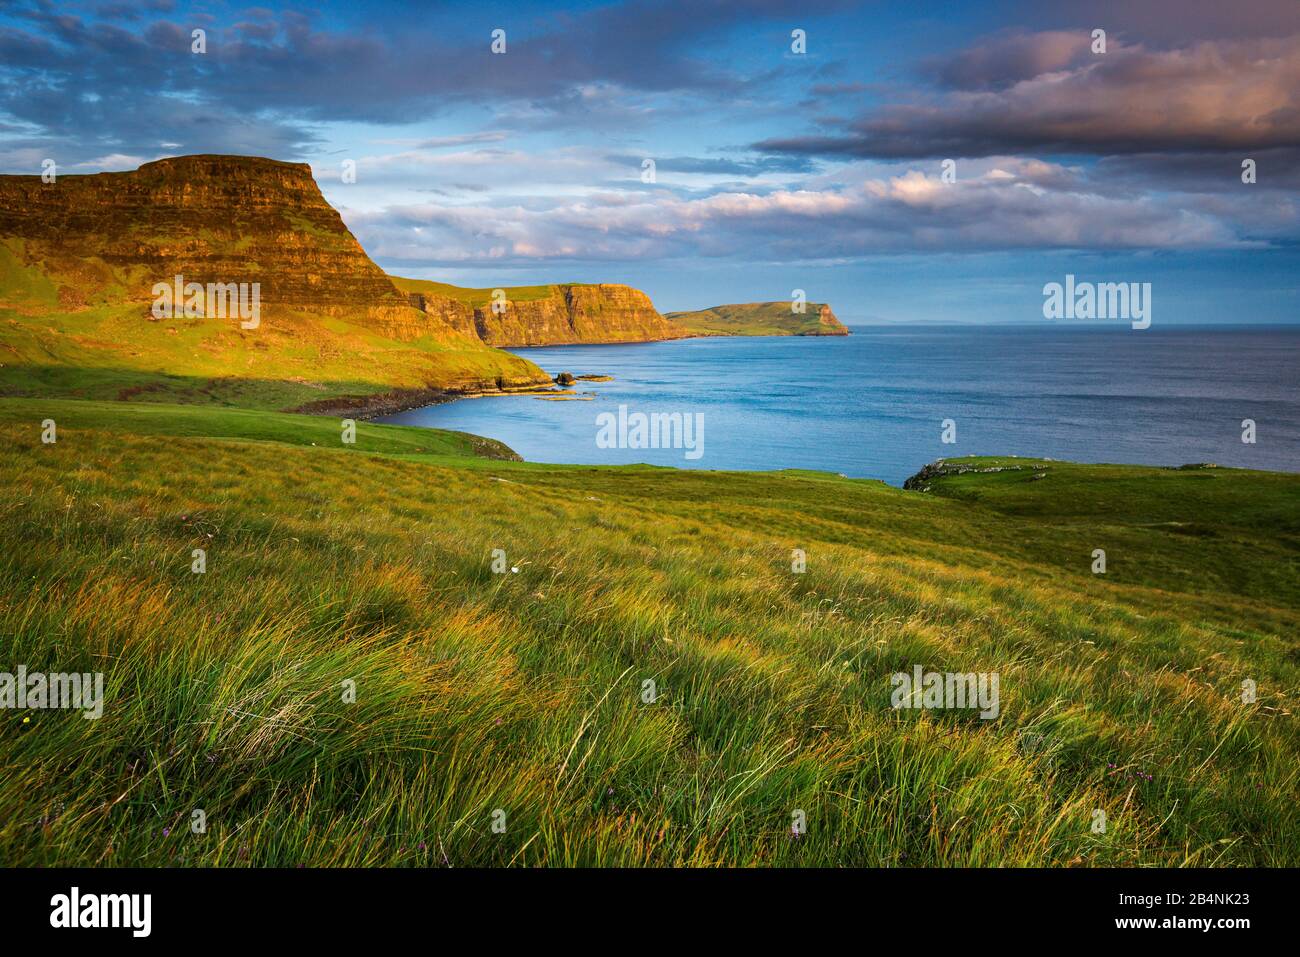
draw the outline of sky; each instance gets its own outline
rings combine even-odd
[[[1291,0],[1021,0],[874,2],[667,0],[549,3],[329,2],[263,5],[173,0],[62,2],[0,0],[0,173],[38,173],[47,158],[64,174],[130,169],[157,158],[195,153],[249,154],[310,164],[322,190],[372,257],[390,273],[481,287],[557,282],[624,282],[645,290],[662,311],[789,298],[797,288],[848,322],[1042,322],[1043,286],[1072,274],[1081,282],[1151,282],[1152,324],[1300,321],[1300,2]],[[1242,182],[1245,160],[1254,160],[1255,183]]]

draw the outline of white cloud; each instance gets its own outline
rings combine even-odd
[[[943,183],[937,170],[898,166],[860,179],[811,188],[690,195],[663,189],[640,191],[587,190],[573,196],[529,196],[525,201],[409,204],[347,213],[348,222],[375,258],[435,265],[575,259],[605,260],[692,257],[727,257],[745,261],[812,261],[894,252],[949,252],[1031,248],[1186,249],[1245,245],[1236,222],[1248,216],[1246,208],[1214,208],[1199,198],[1128,190],[1111,195],[1079,169],[1003,156],[982,164],[965,164],[956,184]],[[1280,214],[1294,228],[1295,210]]]

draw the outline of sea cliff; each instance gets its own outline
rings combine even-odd
[[[470,289],[429,281],[391,277],[397,287],[407,293],[412,306],[462,332],[476,336],[485,343],[496,347],[520,347],[570,344],[642,342],[689,337],[690,332],[664,319],[644,292],[622,284],[563,284],[493,289]]]

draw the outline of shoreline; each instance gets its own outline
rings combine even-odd
[[[709,336],[689,338],[730,339],[732,344],[683,352],[605,353],[591,350],[565,359],[562,351],[541,355],[517,350],[568,385],[570,379],[561,370],[577,369],[571,389],[542,386],[415,391],[358,404],[330,404],[359,411],[364,417],[432,428],[453,428],[497,438],[508,444],[518,441],[520,454],[541,464],[627,465],[622,455],[594,456],[581,444],[584,419],[623,400],[654,404],[670,392],[678,403],[715,393],[723,368],[740,368],[743,381],[761,392],[773,369],[796,376],[807,367],[825,368],[837,375],[849,375],[874,349],[869,341],[856,350],[743,342],[755,338],[795,339],[800,337]],[[962,454],[1011,459],[1036,483],[1051,478],[1017,460],[1026,457],[1094,465],[1125,465],[1165,470],[1210,471],[1212,461],[1220,468],[1289,474],[1300,473],[1287,440],[1264,456],[1206,440],[1179,448],[1157,436],[1143,448],[1121,436],[1117,442],[1104,442],[1077,428],[1058,434],[1041,422],[1034,432],[1037,441],[1027,444],[994,428],[990,434],[968,433],[960,448]],[[887,414],[877,425],[895,443],[859,453],[838,446],[780,440],[780,425],[790,417],[771,401],[760,403],[763,427],[778,436],[772,447],[788,454],[759,455],[743,448],[725,449],[720,444],[710,461],[718,463],[711,470],[731,472],[804,470],[878,481],[899,489],[923,491],[943,470],[944,461],[936,434],[930,448]],[[463,398],[520,395],[546,401],[590,399],[580,392],[594,385],[597,401],[584,409],[534,411],[517,405],[495,411],[490,407],[464,407],[444,412],[433,408]],[[1110,390],[1088,387],[1072,399],[1086,419],[1117,407]],[[1193,408],[1219,409],[1224,390],[1201,385],[1180,400]],[[1255,332],[1281,333],[1277,343],[1283,358],[1293,349],[1297,329],[1236,329],[1212,330],[1226,336]],[[909,392],[888,396],[889,408],[912,410],[926,401]],[[904,375],[916,365],[909,339],[904,339],[899,368],[885,377]],[[817,400],[801,394],[808,390],[796,385],[789,401],[793,410],[816,407]],[[740,391],[727,387],[725,406],[747,409],[749,388]],[[641,462],[688,469],[693,465],[646,453]],[[1221,348],[1255,350],[1254,336],[1246,340],[1228,339]],[[1175,344],[1157,352],[1156,359],[1184,356],[1185,347]],[[1025,403],[1015,390],[996,405],[1016,409]],[[620,381],[600,389],[595,375],[608,369]],[[1078,376],[1066,372],[1061,387],[1072,394]],[[1070,348],[1082,355],[1092,354],[1097,347],[1084,342]],[[842,435],[848,427],[839,424],[826,426],[827,435]],[[980,330],[1014,336],[1010,328]],[[846,405],[874,408],[877,401]],[[923,344],[930,340],[922,330],[916,340]],[[1206,333],[1204,329],[1181,329],[1177,332]],[[590,345],[616,345],[632,343],[586,343]],[[1139,396],[1151,390],[1139,384]],[[418,416],[413,413],[428,408],[428,415]],[[1134,426],[1135,433],[1145,433],[1145,427]],[[1067,331],[1049,328],[1048,335]],[[1207,341],[1217,346],[1219,335]]]
[[[519,395],[547,396],[568,394],[551,380],[551,387],[536,385],[490,389],[455,389],[439,388],[400,390],[366,396],[342,397],[307,403],[284,411],[292,413],[330,416],[351,413],[354,418],[364,421],[464,399]],[[554,343],[537,345],[497,346],[503,351],[530,349],[547,349],[642,345],[697,340],[730,339],[800,339],[845,338],[848,334],[803,335],[793,334],[745,335],[721,333],[717,334],[694,334],[669,338],[610,342]],[[577,381],[597,382],[611,381],[614,377],[601,374],[582,374],[574,376]]]
[[[367,421],[376,418],[453,402],[462,399],[523,395],[544,396],[564,392],[556,385],[545,386],[539,385],[489,389],[426,389],[398,390],[366,396],[348,396],[315,401],[284,411],[290,413],[332,417],[347,413],[356,420]]]

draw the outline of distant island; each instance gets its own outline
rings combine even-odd
[[[665,318],[679,325],[695,336],[845,336],[850,334],[849,329],[838,320],[828,304],[806,303],[803,312],[796,312],[790,301],[722,305],[698,311],[674,312],[666,314]]]

